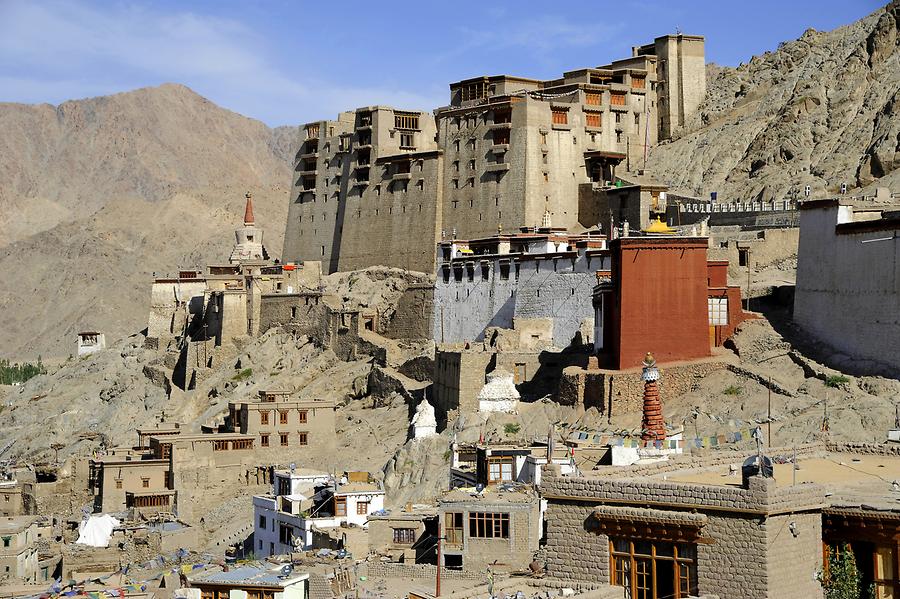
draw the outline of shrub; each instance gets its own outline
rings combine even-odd
[[[519,432],[521,428],[519,424],[511,423],[507,423],[504,427],[504,432],[508,435],[514,435]]]
[[[232,377],[232,381],[243,381],[249,379],[252,375],[252,368],[248,368],[241,370]]]
[[[845,543],[840,547],[830,547],[828,558],[828,568],[819,574],[818,579],[823,588],[825,599],[859,599],[863,598],[861,576],[856,564],[854,555],[849,545]]]
[[[723,392],[725,395],[734,396],[740,395],[742,392],[742,388],[734,385],[730,385],[724,389]]]
[[[836,388],[851,381],[849,378],[843,375],[831,375],[826,378],[825,383],[826,386],[832,388]]]

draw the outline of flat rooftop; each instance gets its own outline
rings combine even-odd
[[[203,571],[188,578],[191,584],[209,584],[237,586],[250,586],[282,589],[308,578],[308,573],[294,572],[282,579],[280,569],[268,569],[262,566],[247,565],[231,569],[226,572],[219,569],[208,571]]]
[[[841,453],[835,453],[806,457],[797,457],[796,484],[812,483],[822,485],[826,492],[826,501],[833,507],[853,507],[900,512],[900,488],[894,490],[894,481],[900,482],[900,455],[876,455]],[[718,466],[652,474],[651,478],[663,478],[671,482],[741,487],[740,467],[735,474],[730,474],[730,464]],[[774,479],[778,488],[790,487],[794,482],[794,464],[774,464]]]
[[[16,516],[12,517],[6,517],[0,518],[0,534],[14,534],[24,530],[33,524],[41,521],[44,518],[40,516]]]
[[[534,502],[537,497],[533,489],[530,485],[515,483],[507,483],[496,485],[489,485],[479,494],[474,487],[460,487],[447,492],[439,498],[439,504],[456,503],[488,502],[493,503],[528,504]]]

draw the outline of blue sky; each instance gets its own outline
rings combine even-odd
[[[707,60],[732,66],[799,36],[810,26],[823,31],[847,24],[876,10],[884,2],[865,0],[756,0],[752,2],[725,0],[595,0],[586,2],[476,1],[431,2],[291,2],[284,0],[119,2],[48,0],[0,0],[0,101],[56,104],[69,99],[103,95],[168,82],[183,83],[220,105],[276,126],[333,117],[338,111],[375,103],[430,110],[447,102],[449,82],[482,74],[511,74],[539,78],[557,77],[564,70],[597,65],[630,54],[631,46],[650,42],[655,36],[676,31],[705,35]]]

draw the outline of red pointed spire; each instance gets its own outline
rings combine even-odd
[[[245,196],[246,198],[246,202],[244,220],[244,225],[253,225],[255,221],[254,220],[252,201],[252,194],[248,191]]]

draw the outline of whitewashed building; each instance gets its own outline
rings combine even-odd
[[[373,483],[335,481],[325,473],[276,471],[272,494],[253,496],[254,514],[254,552],[257,557],[265,557],[314,548],[315,531],[349,525],[366,527],[368,515],[384,510],[384,491]]]

